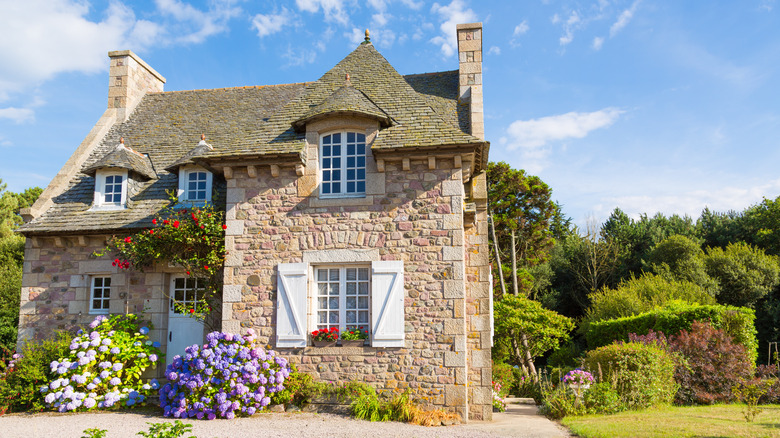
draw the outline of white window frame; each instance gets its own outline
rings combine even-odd
[[[318,174],[320,181],[320,198],[361,198],[366,196],[367,176],[368,146],[365,139],[365,133],[359,132],[355,130],[343,130],[339,131],[329,132],[320,135],[319,146],[319,170]],[[327,157],[324,156],[325,148],[332,145],[324,145],[325,138],[335,134],[341,134],[341,139],[339,145],[340,149],[340,153],[338,157],[331,155]],[[360,155],[355,151],[354,157],[356,161],[354,168],[348,167],[348,160],[351,156],[348,153],[348,148],[350,144],[347,140],[350,133],[356,135],[356,141],[351,143],[357,147],[361,143],[364,149],[364,153]],[[334,182],[339,182],[339,193],[325,193],[326,189],[326,185]],[[340,172],[338,180],[325,181],[325,172],[330,172],[335,171]],[[362,182],[363,184],[363,191],[358,191],[356,186],[354,192],[347,192],[349,182],[353,182],[357,185]],[[340,164],[336,169],[331,165],[326,167],[327,159],[339,158]],[[349,170],[354,170],[356,174],[354,178],[350,180],[347,177]],[[358,141],[358,135],[363,137],[362,143]],[[363,162],[363,166],[357,165],[361,158]],[[363,178],[359,178],[359,175],[362,170]]]
[[[108,210],[121,210],[126,208],[127,201],[128,171],[125,169],[100,169],[96,171],[95,180],[95,192],[93,202],[93,209]],[[109,203],[105,201],[107,177],[122,176],[120,200],[118,203],[114,202]]]
[[[319,265],[313,266],[312,286],[313,310],[312,331],[324,328],[337,327],[340,334],[349,329],[361,328],[371,336],[371,265]],[[336,295],[330,295],[330,287],[338,285],[338,305],[336,313],[331,308],[322,309],[320,300],[325,299],[327,305],[331,303],[331,298],[336,298]],[[347,309],[347,302],[350,297],[355,297],[355,309]],[[349,281],[347,271],[351,269],[355,269],[356,278]],[[348,314],[351,310],[356,312],[354,323],[348,322]],[[338,270],[338,279],[334,280],[329,277],[332,270]],[[349,294],[348,282],[355,285],[355,294]],[[330,314],[338,314],[338,321],[334,323],[329,320]],[[321,322],[321,312],[326,312],[326,322]],[[360,315],[364,311],[366,316],[364,321],[360,322]],[[364,306],[360,306],[361,296],[366,298]],[[319,274],[324,271],[326,276],[324,282]],[[364,284],[366,293],[361,295],[360,290]],[[324,295],[320,284],[327,285]],[[360,276],[365,272],[365,277]]]
[[[207,203],[211,202],[213,182],[213,174],[204,168],[197,166],[183,166],[179,168],[179,176],[178,197],[180,202],[186,202],[195,205],[202,206]],[[196,199],[190,199],[189,182],[189,175],[197,172],[205,173],[206,177],[205,198],[200,200]]]
[[[111,275],[91,275],[89,282],[89,314],[110,314],[111,283]],[[95,294],[98,289],[101,293],[100,298],[96,298]],[[101,304],[100,308],[95,308],[95,302],[99,301]],[[101,284],[99,287],[95,284],[99,279]],[[104,285],[108,280],[108,286]],[[106,290],[108,291],[108,295],[105,294]]]

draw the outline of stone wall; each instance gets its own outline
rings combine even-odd
[[[276,318],[276,268],[278,264],[317,260],[340,254],[339,250],[367,250],[379,260],[403,260],[405,273],[405,348],[341,347],[279,349],[301,370],[325,381],[363,381],[383,390],[412,390],[419,401],[438,407],[445,407],[476,419],[490,419],[490,412],[483,399],[490,386],[490,351],[485,334],[487,284],[486,228],[478,226],[465,233],[463,219],[464,188],[461,169],[455,167],[455,159],[437,158],[435,169],[430,169],[428,159],[411,160],[409,170],[403,170],[400,161],[385,163],[381,191],[365,198],[338,200],[324,200],[299,187],[302,180],[293,170],[283,168],[277,178],[260,171],[253,179],[240,167],[228,181],[227,203],[228,235],[226,239],[225,299],[223,306],[223,330],[242,332],[251,327],[258,332],[260,342],[274,347]],[[314,303],[310,292],[308,327],[312,328]],[[372,162],[368,172],[378,172]]]
[[[26,240],[19,329],[19,345],[26,340],[50,338],[56,330],[75,331],[77,327],[89,324],[97,315],[89,313],[90,284],[93,275],[111,276],[110,314],[130,313],[143,314],[144,318],[152,323],[154,327],[150,334],[151,339],[165,346],[167,329],[167,297],[162,293],[168,289],[170,274],[177,271],[163,267],[144,273],[132,269],[125,271],[112,266],[112,260],[108,257],[94,257],[92,252],[104,248],[106,236],[94,237],[31,237]],[[157,370],[162,373],[162,366]]]

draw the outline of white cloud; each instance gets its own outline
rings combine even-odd
[[[527,20],[523,20],[522,22],[515,27],[513,32],[513,36],[519,36],[524,34],[527,33],[530,28],[527,22]]]
[[[257,32],[258,37],[262,38],[264,37],[281,31],[284,26],[290,24],[290,13],[286,8],[282,8],[281,14],[265,14],[267,15],[259,14],[255,15],[252,20],[252,26]]]
[[[604,41],[604,37],[595,37],[593,40],[592,44],[592,48],[597,51],[601,49],[603,45]]]
[[[132,9],[117,0],[109,2],[105,9],[94,11],[94,6],[83,0],[27,0],[23,1],[0,1],[0,27],[5,35],[13,35],[13,38],[0,38],[0,102],[14,94],[21,93],[64,72],[92,73],[106,70],[108,66],[106,53],[111,50],[131,49],[141,53],[150,47],[169,44],[183,44],[198,43],[215,34],[227,30],[227,21],[241,12],[233,5],[235,0],[215,0],[210,2],[209,11],[202,11],[177,0],[156,0],[157,15],[154,21],[138,19]],[[92,16],[101,17],[98,22]],[[28,109],[32,105],[22,105]]]
[[[501,49],[497,46],[491,46],[487,53],[489,55],[500,55],[501,53]]]
[[[431,39],[430,42],[440,46],[442,52],[445,57],[449,57],[455,54],[457,50],[457,42],[456,25],[459,24],[473,22],[477,21],[477,14],[472,10],[467,8],[463,0],[454,0],[448,5],[439,5],[439,3],[434,3],[431,9],[432,12],[438,14],[441,20],[440,28],[441,34]]]
[[[721,212],[732,210],[739,211],[743,210],[748,206],[762,201],[763,197],[775,198],[780,190],[780,179],[753,186],[743,187],[728,185],[707,184],[708,188],[683,191],[671,193],[662,193],[647,195],[631,195],[603,198],[600,215],[606,217],[616,205],[629,215],[637,218],[643,213],[650,215],[661,212],[668,216],[672,214],[688,215],[694,218],[699,217],[703,209],[707,207],[711,210]],[[645,191],[645,187],[637,189]]]
[[[325,21],[338,23],[342,25],[346,25],[350,19],[344,9],[344,0],[296,0],[295,3],[300,10],[312,13],[317,13],[321,8],[325,16]],[[385,3],[383,2],[374,2],[377,3]]]
[[[372,24],[374,24],[379,27],[384,27],[388,22],[390,16],[384,13],[378,13],[372,15]]]
[[[19,124],[32,121],[34,118],[34,110],[27,108],[18,108],[10,107],[8,108],[0,108],[0,119],[9,119],[15,123]]]
[[[539,118],[526,121],[519,120],[512,123],[506,131],[509,136],[508,149],[511,150],[519,148],[524,149],[533,149],[543,146],[549,142],[562,140],[570,138],[583,138],[591,131],[612,125],[624,111],[619,109],[610,107],[597,111],[588,113],[572,112],[564,114]]]
[[[641,0],[635,0],[633,4],[627,9],[622,12],[615,23],[611,26],[610,31],[610,37],[612,37],[625,27],[632,19]]]
[[[563,46],[567,45],[573,41],[574,35],[574,31],[578,29],[581,19],[576,11],[572,11],[569,17],[564,24],[564,35],[559,38],[559,43]]]
[[[288,61],[285,67],[297,67],[314,63],[317,57],[317,52],[314,50],[299,48],[293,48],[292,46],[288,46],[287,51],[280,56]]]
[[[234,6],[235,0],[215,0],[210,2],[209,10],[202,11],[190,5],[177,0],[155,0],[158,10],[163,16],[170,15],[175,21],[173,32],[169,29],[169,34],[177,36],[171,40],[183,43],[200,43],[210,36],[221,33],[228,30],[227,21],[241,14],[241,9]],[[194,31],[187,33],[186,29],[194,28]]]

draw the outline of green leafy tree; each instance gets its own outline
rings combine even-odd
[[[720,288],[718,299],[720,303],[738,306],[753,307],[759,300],[765,296],[780,282],[777,257],[767,254],[762,250],[746,243],[741,242],[728,245],[725,249],[715,247],[708,250],[705,259],[705,263],[708,275],[718,281]]]
[[[678,235],[673,235],[658,243],[649,253],[646,261],[650,271],[669,279],[694,283],[702,287],[712,296],[717,296],[719,289],[717,281],[710,277],[707,273],[704,260],[704,251],[700,248],[699,244],[689,237]]]
[[[507,163],[489,163],[487,171],[489,208],[492,220],[492,237],[494,248],[494,257],[498,259],[495,268],[503,270],[497,274],[503,293],[506,289],[503,281],[505,272],[512,281],[514,294],[521,292],[527,295],[533,288],[533,278],[528,269],[547,260],[550,249],[554,243],[553,233],[550,229],[551,219],[555,215],[562,216],[556,209],[556,204],[551,201],[551,189],[539,177],[528,175],[525,171],[512,169]],[[565,226],[566,221],[560,218],[561,226]]]
[[[571,319],[545,308],[538,302],[519,296],[508,295],[503,299],[494,303],[495,317],[495,327],[497,338],[508,341],[513,361],[534,377],[537,375],[534,360],[546,352],[559,346],[561,342],[566,340],[574,327],[574,323]]]
[[[718,247],[725,248],[728,244],[737,242],[742,240],[743,230],[743,221],[742,214],[732,210],[724,213],[716,212],[711,211],[709,208],[705,208],[696,223],[697,233],[703,240],[703,247]]]
[[[742,233],[743,240],[765,250],[767,254],[780,255],[780,196],[773,200],[765,198],[762,202],[746,209],[742,216]]]

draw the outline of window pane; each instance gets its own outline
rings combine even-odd
[[[357,133],[356,135],[358,143],[365,143],[365,134]]]
[[[332,281],[339,281],[340,278],[339,273],[340,275],[339,269],[332,269],[330,270],[329,271],[329,280]]]
[[[358,317],[358,323],[363,324],[367,324],[368,322],[368,312],[366,311],[360,311]]]
[[[359,279],[367,281],[368,279],[368,271],[370,271],[366,268],[359,268],[358,271]]]
[[[323,144],[330,144],[331,142],[331,135],[326,135],[328,136],[323,137]]]
[[[328,307],[327,308],[328,301],[326,297],[320,297],[318,300],[318,307],[321,309],[327,309]],[[319,321],[322,322],[326,322],[324,321]]]
[[[346,313],[346,323],[349,324],[354,324],[357,322],[356,319],[356,312],[352,311],[350,311]]]
[[[347,142],[354,142],[355,140],[355,133],[350,132],[348,133],[347,134]]]
[[[339,183],[332,183],[331,186],[331,193],[341,193],[341,187]]]
[[[339,314],[336,312],[330,312],[329,317],[329,323],[334,324],[338,324],[339,322]]]
[[[318,311],[319,320],[318,318],[318,323],[323,324],[327,323],[327,312],[323,311],[319,312]]]
[[[350,268],[346,269],[346,277],[347,281],[353,281],[357,279],[357,269],[353,268]]]
[[[323,269],[318,269],[317,272],[317,280],[320,281],[326,281],[327,279],[327,270]]]
[[[356,309],[357,307],[357,302],[356,297],[347,297],[346,300],[346,309]]]
[[[330,295],[333,296],[338,296],[339,294],[339,284],[337,283],[335,284],[330,284]]]
[[[368,297],[364,296],[360,296],[359,298],[358,296],[357,307],[358,308],[363,309],[367,309],[368,307]]]
[[[98,288],[103,286],[103,278],[99,277],[93,279],[94,285],[94,287]]]
[[[334,133],[336,134],[332,134],[332,143],[337,144],[341,143],[341,133]],[[337,154],[339,153],[337,152],[333,152]]]
[[[365,182],[361,181],[357,183],[356,192],[360,193],[364,193],[365,191]]]
[[[355,155],[356,147],[356,145],[352,144],[348,144],[347,147],[347,154],[348,156]]]
[[[325,283],[319,283],[318,286],[318,294],[322,296],[323,296],[327,295],[328,291],[328,285]]]
[[[359,283],[359,295],[368,295],[368,283],[366,282],[363,282]]]

